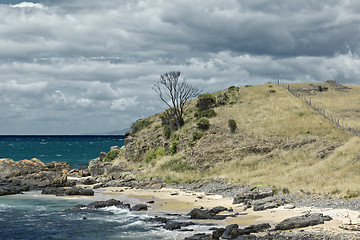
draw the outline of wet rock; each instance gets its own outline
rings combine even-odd
[[[65,195],[79,195],[92,196],[94,195],[94,191],[91,189],[81,188],[77,187],[73,187],[73,188],[68,189],[65,191]]]
[[[115,199],[108,199],[110,200],[102,201],[96,201],[85,206],[90,209],[95,209],[109,207],[114,206],[118,207],[125,208],[129,209],[129,205]]]
[[[275,226],[275,230],[286,230],[311,226],[321,224],[325,223],[324,222],[324,215],[321,213],[311,213],[313,214],[308,214],[300,216],[298,216],[286,219]],[[326,217],[325,217],[326,220],[330,218]]]
[[[157,222],[165,224],[166,223],[170,220],[166,219],[168,218],[156,216],[153,218],[151,218],[146,221],[151,222]]]
[[[225,228],[218,228],[214,229],[209,229],[214,231],[212,233],[212,238],[215,239],[219,239],[225,231]]]
[[[148,208],[146,204],[138,204],[134,206],[131,208],[131,211],[147,211],[148,209]]]

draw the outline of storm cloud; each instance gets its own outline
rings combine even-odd
[[[206,92],[217,91],[232,85],[259,84],[279,78],[288,82],[304,81],[309,82],[333,79],[342,83],[358,84],[360,68],[359,48],[360,4],[355,1],[325,1],[307,0],[299,2],[287,0],[272,2],[260,0],[247,1],[233,0],[219,2],[214,0],[205,1],[125,0],[119,1],[51,0],[30,2],[12,1],[0,1],[0,74],[0,134],[74,134],[104,132],[128,127],[135,120],[162,111],[165,107],[151,88],[162,73],[178,69],[187,81]]]

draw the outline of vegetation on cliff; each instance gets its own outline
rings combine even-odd
[[[161,177],[169,182],[188,182],[206,178],[214,178],[231,183],[247,185],[271,185],[280,190],[287,189],[334,193],[353,193],[359,190],[356,184],[360,179],[360,138],[345,132],[305,103],[303,99],[292,95],[288,90],[299,86],[295,84],[289,87],[280,85],[265,84],[257,86],[232,87],[216,93],[200,95],[197,99],[190,101],[187,110],[183,113],[184,123],[182,128],[176,131],[169,131],[164,126],[161,113],[139,121],[151,123],[137,131],[132,130],[125,141],[122,152],[113,164],[120,164],[141,170],[136,173],[139,178]],[[318,91],[312,95],[325,108],[335,101],[343,102],[360,90],[356,85],[345,92],[339,92],[334,86],[327,84],[328,91]],[[355,108],[354,104],[358,100],[347,102],[346,109]],[[335,103],[332,109],[339,109]],[[320,99],[326,99],[323,104]],[[336,100],[330,96],[336,96]]]

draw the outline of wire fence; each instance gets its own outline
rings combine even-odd
[[[278,79],[279,80],[273,80],[272,82],[268,82],[274,84],[283,86],[288,92],[294,96],[303,100],[307,105],[307,106],[311,108],[317,112],[326,119],[328,120],[338,128],[343,129],[344,131],[360,137],[360,131],[356,130],[357,129],[352,128],[345,123],[344,119],[341,119],[327,112],[318,105],[314,105],[316,104],[309,98],[307,98],[294,89],[291,89],[290,85],[285,83],[285,81],[282,81]]]

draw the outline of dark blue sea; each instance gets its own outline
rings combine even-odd
[[[121,196],[107,196],[97,190],[94,197],[60,197],[43,195],[38,191],[25,192],[24,194],[0,196],[0,239],[67,239],[81,240],[114,239],[183,239],[180,232],[172,232],[161,229],[145,221],[149,217],[146,212],[136,213],[114,207],[96,210],[85,210],[77,211],[71,209],[78,204],[87,204],[96,200],[106,200],[112,198],[125,198],[120,200],[127,203],[136,203],[137,199]],[[124,136],[0,136],[0,158],[9,158],[17,160],[37,158],[44,162],[61,161],[66,161],[74,168],[87,165],[89,160],[98,157],[101,151],[108,152],[111,146],[123,146]]]
[[[111,146],[123,146],[125,136],[120,135],[118,136],[95,136],[81,135],[59,136],[20,136],[0,136],[0,158],[9,158],[15,160],[19,160],[37,158],[46,163],[49,162],[68,162],[72,168],[79,168],[77,167],[88,165],[89,160],[98,157],[100,152],[109,152]]]

